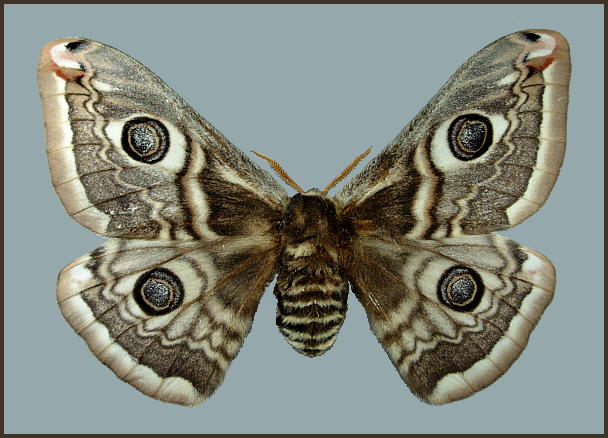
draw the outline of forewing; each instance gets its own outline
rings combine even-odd
[[[63,269],[58,279],[57,298],[63,315],[75,331],[85,340],[91,351],[121,379],[148,395],[162,401],[187,405],[197,404],[208,398],[221,384],[229,364],[236,356],[251,326],[261,295],[274,273],[276,254],[272,238],[265,242],[228,239],[208,244],[181,242],[157,242],[115,239],[96,250],[74,261]]]
[[[287,194],[272,178],[237,149],[152,72],[129,56],[104,44],[84,39],[64,39],[49,43],[42,49],[38,70],[38,79],[43,106],[47,140],[47,152],[53,185],[68,213],[78,222],[97,233],[113,237],[172,240],[215,239],[224,235],[245,235],[267,229],[277,221],[287,200]]]
[[[360,238],[354,244],[354,257],[348,268],[348,277],[355,294],[365,309],[371,328],[405,382],[413,393],[428,403],[441,404],[465,398],[486,387],[503,374],[519,356],[526,345],[530,334],[553,295],[555,276],[552,264],[543,255],[500,236],[491,234],[433,241],[399,242]]]
[[[434,239],[459,235],[482,234],[508,228],[521,222],[540,208],[551,191],[562,163],[566,136],[566,115],[570,69],[569,49],[566,41],[557,31],[531,30],[511,34],[492,43],[473,56],[458,70],[425,107],[378,156],[337,195],[346,215],[351,217],[359,231],[377,231],[420,239]]]

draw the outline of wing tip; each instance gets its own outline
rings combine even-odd
[[[568,70],[570,65],[569,44],[566,38],[558,31],[545,29],[530,29],[516,33],[530,45],[530,50],[525,59],[525,64],[540,70],[545,70],[550,66],[555,64],[566,65]]]
[[[84,74],[84,69],[79,59],[78,53],[91,41],[84,38],[64,38],[52,41],[48,43],[41,49],[38,66],[38,75],[40,82],[45,74],[51,73],[65,81],[73,81],[80,77]]]

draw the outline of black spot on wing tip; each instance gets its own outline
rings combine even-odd
[[[86,44],[86,40],[76,40],[78,41],[73,41],[66,44],[65,47],[68,51],[73,52],[79,51],[79,50],[83,49]]]
[[[533,42],[538,41],[536,40],[540,39],[540,35],[537,34],[532,32],[522,32],[522,38],[528,41]]]

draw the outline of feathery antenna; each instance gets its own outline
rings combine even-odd
[[[343,179],[358,165],[360,161],[364,159],[371,151],[372,147],[370,146],[365,152],[354,159],[352,163],[329,184],[322,192],[323,194],[327,194],[329,190],[339,183]]]
[[[267,161],[269,164],[284,182],[294,189],[299,193],[303,194],[304,190],[294,181],[276,161],[252,150],[251,152],[257,156]],[[340,173],[322,192],[323,194],[327,194],[329,190],[335,186],[351,172],[371,151],[373,147],[369,147],[366,151],[354,159],[349,166]]]
[[[299,193],[304,193],[300,186],[288,175],[276,161],[268,157],[254,151],[250,151],[255,155],[267,161],[273,169],[286,184],[293,188]]]

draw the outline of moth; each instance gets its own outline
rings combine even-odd
[[[362,154],[324,190],[302,190],[273,160],[260,154],[297,193],[290,197],[277,181],[240,151],[146,67],[120,51],[92,40],[68,38],[51,42],[42,49],[37,73],[45,120],[48,159],[53,186],[70,216],[93,232],[112,238],[106,244],[67,265],[58,276],[57,298],[62,314],[94,354],[120,378],[149,396],[167,402],[194,406],[213,395],[248,334],[263,291],[276,275],[277,321],[278,329],[295,351],[314,358],[330,350],[345,318],[349,288],[366,311],[370,327],[411,392],[430,404],[443,404],[468,397],[491,384],[511,366],[527,344],[529,336],[553,295],[556,276],[551,262],[541,254],[493,232],[517,225],[542,207],[556,180],[564,156],[570,63],[568,43],[557,31],[525,30],[497,39],[466,61],[412,121],[392,141],[333,197],[327,192],[363,158]]]

